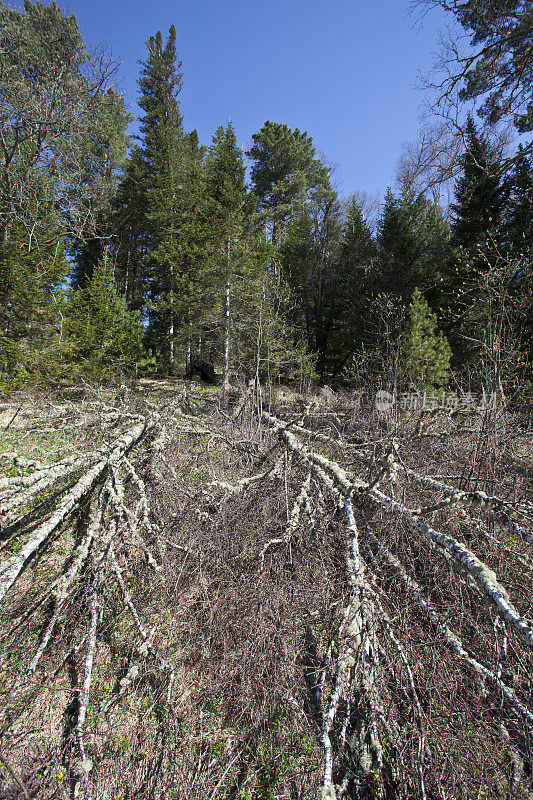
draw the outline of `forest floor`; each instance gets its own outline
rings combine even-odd
[[[250,800],[370,798],[471,799],[533,798],[533,429],[530,416],[505,410],[446,412],[379,412],[364,394],[325,391],[307,397],[282,386],[261,397],[247,388],[224,396],[219,389],[181,382],[144,379],[132,387],[12,395],[0,407],[0,798]]]

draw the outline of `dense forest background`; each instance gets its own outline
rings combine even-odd
[[[243,154],[231,123],[218,128],[207,146],[184,125],[179,102],[182,73],[174,29],[150,36],[139,77],[140,134],[127,135],[131,118],[116,87],[117,63],[105,48],[87,49],[75,18],[56,6],[26,1],[23,10],[0,5],[0,377],[4,387],[105,379],[121,375],[185,375],[201,361],[214,365],[226,385],[244,379],[312,380],[350,387],[370,382],[387,389],[444,387],[455,383],[508,396],[530,385],[533,336],[533,163],[527,135],[533,127],[530,2],[451,2],[445,6],[471,36],[472,53],[468,60],[447,59],[447,73],[415,144],[403,146],[396,191],[389,190],[378,210],[363,191],[347,199],[336,192],[331,167],[316,152],[310,134],[267,120]]]

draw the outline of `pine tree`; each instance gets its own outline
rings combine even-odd
[[[376,289],[376,243],[355,198],[344,213],[334,192],[328,191],[307,202],[288,224],[285,240],[280,249],[282,274],[290,289],[293,301],[292,324],[306,339],[308,350],[315,354],[317,371],[322,380],[335,380],[347,362],[361,345],[362,338],[368,338],[368,325],[371,299]]]
[[[292,130],[286,125],[267,121],[259,131],[253,134],[253,145],[246,154],[253,162],[251,177],[254,191],[259,200],[259,207],[266,214],[271,226],[271,240],[274,247],[278,245],[284,224],[293,209],[301,209],[306,200],[316,191],[329,190],[329,169],[316,157],[312,139],[308,134],[297,129]]]
[[[490,125],[508,121],[521,133],[533,130],[532,79],[532,53],[531,49],[532,15],[531,0],[425,0],[428,4],[442,7],[446,12],[454,15],[470,37],[470,49],[465,57],[465,51],[453,42],[442,63],[447,66],[441,83],[442,97],[449,99],[458,90],[458,100],[463,101],[477,101],[481,103],[478,113]]]

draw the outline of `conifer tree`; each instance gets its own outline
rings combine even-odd
[[[430,295],[440,283],[441,275],[451,254],[451,248],[449,228],[440,208],[421,194],[416,194],[408,190],[403,190],[399,196],[395,196],[389,188],[386,196],[379,228],[378,238],[381,264],[381,290],[401,297],[406,303],[417,285]]]
[[[91,191],[86,190],[82,205],[91,221],[90,230],[82,231],[71,240],[69,247],[69,253],[74,262],[74,266],[71,277],[71,285],[75,288],[82,287],[88,283],[97,264],[109,250],[112,239],[115,234],[115,223],[113,208],[118,186],[122,176],[122,171],[127,162],[126,152],[131,143],[130,137],[126,135],[127,124],[133,119],[125,111],[124,100],[110,88],[104,95],[102,111],[98,124],[99,136],[91,138],[89,145],[89,157],[87,161],[87,172],[92,172],[93,180]]]
[[[118,295],[111,265],[105,252],[103,258],[96,264],[84,286],[71,293],[66,312],[67,337],[66,346],[70,360],[80,372],[94,379],[99,379],[108,371],[115,372],[125,369],[131,371],[141,353],[142,330],[138,314],[128,309],[125,300]],[[71,378],[75,375],[71,368]]]
[[[455,246],[455,257],[448,262],[442,288],[443,323],[458,364],[479,367],[486,330],[493,326],[498,298],[492,295],[494,282],[509,252],[509,238],[505,223],[509,192],[509,181],[501,179],[499,157],[491,145],[488,136],[478,130],[470,115],[466,125],[466,148],[461,160],[462,172],[455,185],[455,203],[451,204],[452,220],[452,241]]]
[[[144,112],[140,126],[142,141],[142,160],[147,183],[147,217],[152,235],[152,247],[148,256],[148,263],[150,270],[150,330],[157,339],[166,339],[168,348],[167,355],[169,370],[173,373],[175,362],[175,334],[177,322],[177,268],[180,258],[177,229],[179,209],[179,182],[184,138],[178,100],[178,95],[181,88],[181,62],[176,61],[176,33],[172,25],[164,48],[160,30],[147,41],[148,59],[142,63],[143,67],[139,81],[140,94],[139,105]]]
[[[32,231],[32,243],[46,241],[40,234],[40,208],[53,204],[62,224],[64,236],[77,236],[90,229],[94,221],[92,211],[98,209],[109,173],[113,171],[115,156],[123,155],[128,142],[125,132],[127,120],[123,99],[109,86],[117,65],[112,57],[90,59],[74,14],[65,15],[55,1],[50,4],[25,0],[23,8],[12,8],[0,1],[0,133],[2,144],[0,151],[0,244],[5,245],[9,239],[11,227],[16,220]]]
[[[148,276],[145,262],[154,244],[151,226],[147,218],[148,202],[148,182],[142,149],[137,144],[132,150],[126,163],[122,179],[118,187],[113,206],[112,224],[114,235],[112,243],[115,266],[115,277],[121,293],[126,300],[128,307],[139,311],[143,319],[147,320],[148,284]]]
[[[355,198],[351,200],[342,231],[342,240],[335,275],[335,294],[342,310],[338,315],[335,332],[332,337],[331,348],[334,359],[332,373],[332,377],[336,376],[351,357],[365,346],[373,345],[372,301],[378,288],[377,275],[378,262],[376,241]]]
[[[0,358],[5,370],[21,369],[36,373],[52,366],[51,352],[64,333],[61,321],[63,288],[69,266],[64,254],[74,239],[80,243],[99,233],[101,219],[113,193],[120,164],[129,142],[126,132],[128,118],[123,99],[110,86],[116,66],[112,56],[90,59],[74,14],[65,15],[55,2],[48,4],[26,0],[21,8],[12,8],[0,1],[0,223],[0,329],[10,358]]]
[[[532,254],[533,250],[533,162],[525,153],[520,145],[510,182],[511,189],[506,226],[506,233],[513,256]]]
[[[418,287],[413,294],[409,312],[409,319],[406,331],[401,338],[401,347],[404,358],[404,367],[408,376],[415,386],[419,388],[430,388],[444,385],[449,378],[451,351],[449,344],[443,333],[437,331],[437,319]]]
[[[219,300],[215,304],[220,310],[223,334],[222,360],[223,370],[223,385],[226,390],[229,386],[230,346],[242,357],[245,350],[246,329],[250,327],[258,309],[261,278],[264,273],[264,262],[258,237],[256,216],[245,186],[245,168],[232,125],[230,121],[225,129],[220,126],[215,133],[207,156],[205,168],[205,181],[209,217],[211,261],[210,265],[211,283]]]
[[[45,216],[44,201],[39,209],[41,233],[44,239],[40,247],[28,249],[27,232],[24,226],[16,221],[11,224],[9,240],[0,250],[0,362],[0,374],[15,383],[29,377],[35,380],[52,377],[60,356],[63,335],[62,314],[64,310],[64,292],[62,288],[71,268],[65,256],[65,249],[61,242],[61,227],[51,203]]]
[[[472,117],[468,116],[465,133],[466,149],[462,159],[462,174],[458,179],[455,186],[455,203],[450,206],[453,216],[452,229],[454,242],[465,250],[472,252],[481,246],[485,246],[489,238],[498,239],[508,194],[508,186],[500,180],[498,165],[498,157],[485,136],[478,131]]]
[[[230,121],[225,129],[220,126],[213,136],[213,142],[206,161],[206,186],[210,215],[215,272],[219,274],[219,282],[223,287],[224,298],[223,307],[223,385],[225,390],[229,389],[230,327],[235,278],[241,256],[241,239],[243,232],[243,208],[245,200],[245,170],[242,157],[238,150],[235,133]]]
[[[330,345],[333,333],[343,320],[342,294],[337,268],[341,239],[342,221],[339,201],[335,193],[327,191],[312,202],[307,202],[293,218],[288,226],[285,240],[280,249],[282,274],[291,290],[294,306],[292,317],[293,323],[305,335],[309,351],[315,353],[317,370],[323,380],[330,374],[333,360]]]
[[[140,125],[142,145],[139,156],[146,196],[146,227],[149,250],[144,259],[146,273],[149,334],[158,348],[166,350],[165,361],[171,374],[175,371],[176,361],[175,343],[179,327],[190,338],[197,274],[202,255],[200,209],[202,201],[201,188],[201,151],[195,137],[184,133],[178,99],[181,86],[181,62],[177,61],[175,28],[171,26],[165,47],[159,31],[148,40],[148,57],[143,66],[139,80],[140,94],[139,104],[144,112]]]
[[[312,139],[308,134],[297,129],[291,130],[287,125],[267,121],[259,131],[253,134],[253,145],[246,154],[253,162],[251,177],[254,191],[259,200],[259,207],[266,214],[271,226],[271,240],[274,247],[278,245],[281,231],[292,210],[301,207],[313,192],[329,189],[329,169],[316,157]]]

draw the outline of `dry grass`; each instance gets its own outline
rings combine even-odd
[[[85,782],[76,733],[79,689],[84,679],[94,562],[88,562],[73,587],[34,675],[25,673],[56,606],[51,596],[9,632],[72,558],[73,549],[85,535],[94,501],[88,496],[25,569],[2,607],[0,751],[31,797],[152,798],[234,800],[316,798],[323,780],[323,749],[318,735],[334,689],[337,661],[347,642],[343,634],[333,645],[322,691],[316,696],[325,657],[352,594],[346,570],[346,528],[332,496],[313,474],[309,508],[303,508],[289,538],[264,549],[271,540],[283,539],[291,513],[310,468],[240,396],[227,403],[212,390],[183,394],[181,384],[142,385],[139,391],[73,400],[34,398],[34,415],[3,432],[0,450],[48,463],[114,440],[130,423],[123,415],[109,422],[107,408],[149,415],[158,406],[168,435],[161,451],[148,436],[128,455],[146,486],[151,525],[138,524],[142,545],[125,528],[115,548],[129,593],[158,654],[175,672],[169,701],[169,673],[150,652],[138,652],[142,642],[109,563],[101,575],[96,649],[83,746],[92,766]],[[359,652],[331,732],[334,751],[333,778],[339,797],[421,798],[420,762],[427,799],[527,797],[531,791],[532,737],[527,725],[494,688],[452,652],[376,545],[377,540],[405,565],[441,618],[480,662],[496,670],[505,631],[470,580],[404,520],[362,497],[356,508],[360,550],[371,590],[376,593],[411,669],[412,680],[387,627],[376,613],[370,637],[381,713],[375,721],[383,756],[383,768],[362,770],[357,725],[370,714],[364,688],[365,660]],[[416,434],[418,419],[378,417],[369,404],[349,396],[327,395],[308,406],[304,426],[331,438],[326,442],[301,434],[299,439],[364,480],[374,479],[393,436],[398,439],[401,462],[420,474],[443,476],[448,484],[471,491],[482,490],[514,503],[532,498],[532,436],[527,421],[505,413],[496,419],[432,417],[422,437]],[[426,518],[433,527],[463,542],[497,574],[522,618],[533,618],[531,587],[532,546],[478,509],[455,507],[432,511]],[[501,677],[531,710],[531,653],[523,639],[507,624],[508,647]],[[24,524],[2,537],[0,558],[14,555],[55,501],[40,507],[41,496],[24,508]],[[383,480],[381,488],[411,508],[433,505],[439,496],[399,471],[395,485]],[[285,389],[274,396],[272,409],[280,419],[297,421],[309,400]],[[23,797],[23,789],[1,764],[0,798]],[[124,503],[133,510],[140,491],[124,470]],[[104,712],[102,707],[120,692],[132,663],[139,666],[118,702]],[[31,474],[33,469],[4,458],[4,474]],[[76,473],[49,486],[49,493],[63,492]],[[161,569],[151,569],[142,546],[150,549]],[[262,478],[241,487],[240,479],[263,473]],[[365,536],[364,519],[377,538]]]

